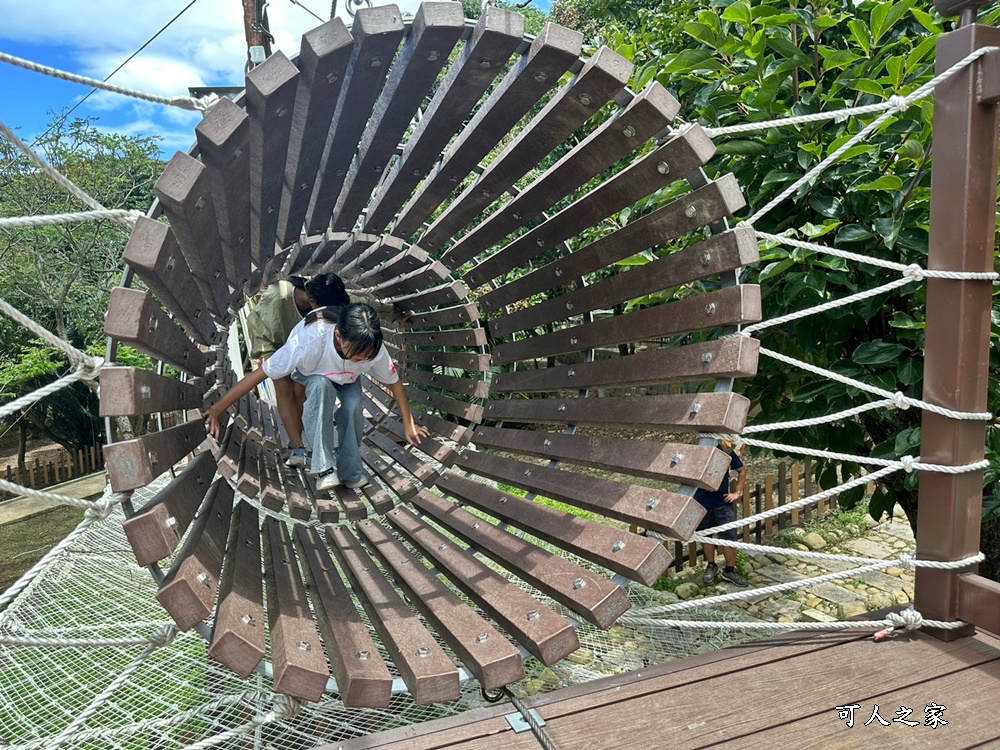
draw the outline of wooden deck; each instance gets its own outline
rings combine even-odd
[[[1000,675],[1000,639],[984,632],[948,644],[921,634],[898,634],[888,641],[876,644],[869,635],[842,632],[794,635],[681,660],[647,670],[560,690],[524,702],[546,721],[544,730],[558,750],[581,750],[585,748],[709,748],[779,750],[786,748],[907,748],[1000,748],[1000,719],[996,712]],[[542,746],[530,731],[515,734],[505,717],[516,712],[509,701],[459,716],[327,746],[339,750],[390,748],[397,750],[486,750],[536,750]],[[933,727],[926,725],[925,707],[933,703],[946,708],[940,714],[948,723]],[[853,728],[840,718],[836,707],[857,704]],[[872,720],[875,703],[889,727]],[[899,716],[900,707],[914,709],[908,716]],[[915,727],[900,723],[896,719],[918,722]]]

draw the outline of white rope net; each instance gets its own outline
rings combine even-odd
[[[251,737],[255,747],[303,748],[459,713],[482,702],[475,680],[466,681],[460,701],[423,708],[401,691],[388,709],[346,709],[335,696],[304,706],[273,694],[270,679],[262,674],[243,680],[206,659],[206,640],[196,632],[178,634],[155,599],[157,587],[149,573],[136,565],[121,528],[120,498],[108,494],[94,504],[0,482],[2,489],[86,508],[82,524],[9,590],[0,595],[0,744],[18,748],[121,748],[242,747]],[[740,639],[790,629],[822,627],[913,628],[925,624],[948,628],[962,623],[926,622],[913,610],[884,620],[838,624],[753,622],[743,614],[713,608],[738,600],[863,574],[888,567],[930,564],[908,556],[888,561],[829,555],[829,559],[855,566],[826,576],[690,602],[637,585],[628,586],[633,609],[609,632],[580,625],[581,650],[550,670],[528,659],[528,676],[514,691],[529,695],[717,648]],[[741,335],[815,314],[930,277],[994,279],[994,274],[948,274],[867,258],[788,237],[759,233],[761,240],[839,256],[855,262],[876,263],[901,276],[886,286],[746,328]],[[867,110],[826,114],[829,118],[881,113],[874,121],[749,219],[751,224],[915,100],[931,95],[936,84],[995,48],[973,54],[913,93]],[[835,454],[819,449],[772,443],[747,437],[744,444],[829,459],[840,459],[880,468],[819,494],[829,496],[896,471],[944,471],[956,473],[981,469],[982,463],[953,468],[929,465],[907,455],[894,460]],[[842,412],[789,423],[752,426],[746,434],[846,420],[867,409],[916,407],[957,419],[989,420],[990,415],[960,413],[941,409],[915,398],[851,380],[852,386],[882,398]],[[0,218],[1,228],[102,220],[134,222],[135,213],[106,209],[52,170],[21,141],[14,141],[37,165],[91,209],[71,215]],[[103,364],[68,345],[0,300],[0,310],[67,355],[74,370],[57,387],[97,376]],[[115,87],[115,92],[165,104],[205,110],[210,102],[151,97]],[[699,541],[724,528],[741,528],[791,508],[786,506],[698,534]],[[792,126],[804,119],[792,118],[712,133],[717,136],[759,128]],[[55,385],[4,408],[2,417],[53,392]],[[132,502],[139,508],[163,485],[162,479],[137,493]],[[822,378],[845,380],[837,374],[794,360],[790,361]],[[3,55],[0,60],[50,75],[57,72]],[[761,551],[777,549],[712,539],[714,543]],[[960,568],[976,564],[977,557],[935,566]],[[530,592],[557,610],[570,614],[535,590]],[[785,556],[817,556],[777,547]],[[62,75],[95,86],[101,82]],[[800,500],[805,507],[821,495]]]

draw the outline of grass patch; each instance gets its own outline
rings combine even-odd
[[[62,506],[21,521],[0,526],[0,592],[5,591],[44,556],[53,547],[65,538],[83,520],[84,510],[69,506]]]

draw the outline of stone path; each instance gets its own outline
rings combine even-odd
[[[914,591],[914,572],[896,566],[881,571],[871,572],[842,580],[814,585],[788,592],[758,597],[719,607],[742,610],[743,614],[755,620],[778,622],[808,621],[825,622],[859,616],[871,611],[911,602]],[[789,554],[773,553],[745,553],[748,561],[745,574],[750,586],[758,588],[858,567],[848,563],[800,559],[792,554],[794,549],[818,551],[880,559],[895,559],[915,548],[914,538],[905,516],[897,506],[895,517],[885,518],[879,523],[867,518],[867,533],[855,537],[836,527],[821,528],[819,533],[792,528],[783,532],[784,541],[790,542]],[[740,590],[730,584],[721,581],[710,586],[700,584],[703,565],[677,574],[684,581],[674,591],[681,599],[698,598]]]

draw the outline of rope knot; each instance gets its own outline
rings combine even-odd
[[[168,623],[155,633],[150,639],[151,644],[158,648],[167,646],[172,643],[178,632],[177,627],[172,623]]]
[[[81,379],[91,381],[95,380],[99,375],[105,363],[104,357],[95,357],[83,361],[81,365]]]
[[[891,632],[901,628],[908,631],[918,629],[923,626],[924,619],[918,611],[911,607],[898,612],[891,612],[887,614],[886,619],[888,623],[887,629]]]
[[[914,281],[921,281],[926,277],[925,270],[917,264],[910,264],[901,272],[904,277]]]
[[[915,570],[916,566],[916,551],[911,551],[900,555],[898,559],[899,566],[907,570]]]
[[[890,399],[894,408],[902,410],[906,410],[910,407],[909,398],[903,393],[899,391],[893,393]]]
[[[293,697],[282,694],[275,694],[272,709],[268,714],[253,723],[261,725],[293,718],[299,715],[302,709],[302,703]]]
[[[85,518],[94,521],[103,521],[111,515],[114,505],[110,497],[105,495],[97,500],[93,501],[92,506],[85,511]]]
[[[909,100],[905,97],[897,95],[893,95],[888,98],[889,109],[898,113],[902,112],[909,108],[910,104]]]
[[[914,469],[914,464],[916,463],[917,459],[909,455],[907,455],[900,458],[900,462],[902,465],[903,470],[907,473],[911,473]]]

